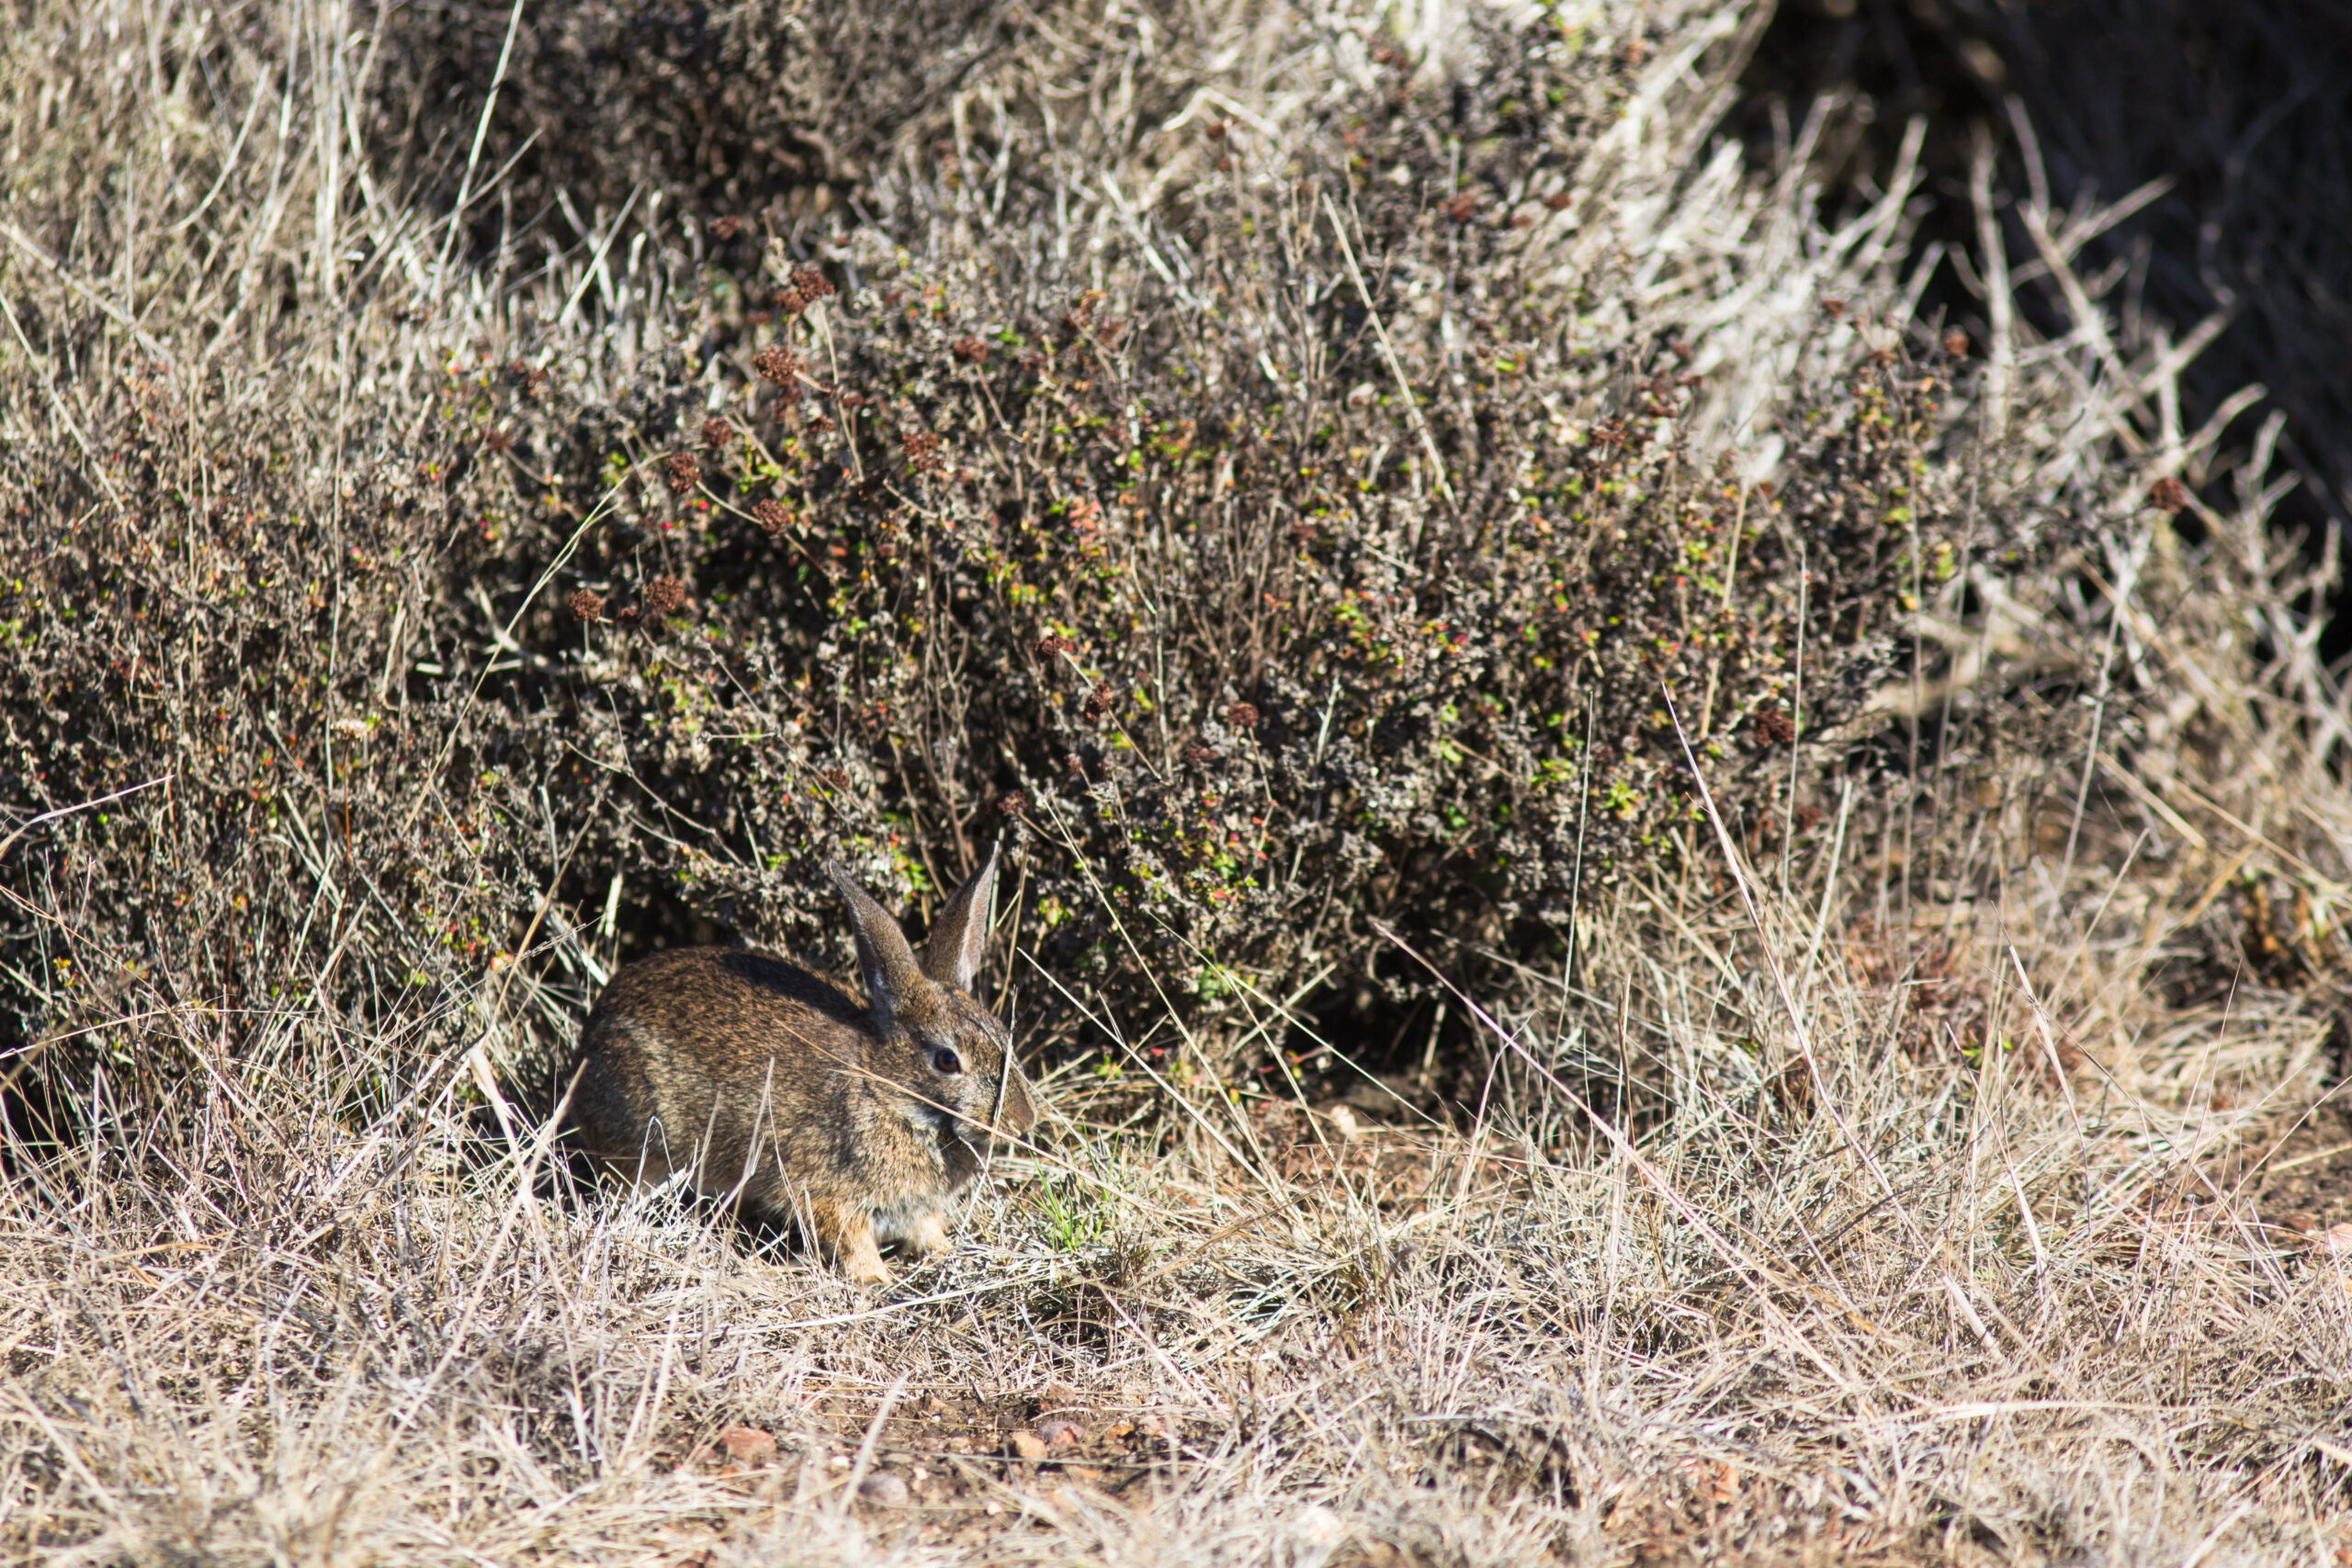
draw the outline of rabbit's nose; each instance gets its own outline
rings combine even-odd
[[[987,1152],[990,1156],[1009,1152],[1025,1130],[1026,1121],[1016,1121],[1009,1105],[993,1123],[978,1129],[986,1140]]]

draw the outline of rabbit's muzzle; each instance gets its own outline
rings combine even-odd
[[[998,1088],[979,1081],[959,1086],[960,1092],[911,1099],[905,1108],[908,1120],[922,1135],[934,1143],[949,1186],[957,1190],[974,1178],[989,1159],[1008,1151],[1035,1122],[1035,1110],[1024,1089],[1016,1080]]]
[[[1025,1092],[1017,1084],[1006,1086],[1001,1103],[974,1107],[970,1112],[952,1117],[953,1135],[984,1158],[1004,1154],[1020,1142],[1035,1122],[1035,1114]]]
[[[955,1134],[975,1155],[986,1159],[1006,1152],[1027,1134],[1036,1122],[1034,1105],[1015,1069],[1008,1067],[1003,1076],[985,1087],[975,1083],[969,1100],[979,1101],[960,1106]]]

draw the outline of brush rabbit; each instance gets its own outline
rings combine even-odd
[[[607,986],[582,1031],[569,1117],[586,1152],[643,1184],[682,1172],[701,1193],[741,1201],[774,1218],[797,1217],[854,1281],[881,1285],[890,1279],[877,1245],[896,1240],[924,1256],[948,1245],[942,1210],[981,1169],[982,1153],[997,1137],[1026,1132],[1035,1120],[1003,1026],[969,993],[984,954],[999,854],[995,849],[937,915],[918,959],[897,920],[833,864],[827,869],[846,898],[867,1000],[863,1005],[825,977],[758,951],[707,946],[660,952],[628,965]]]

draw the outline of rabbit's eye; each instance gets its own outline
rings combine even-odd
[[[960,1056],[954,1049],[943,1046],[934,1049],[931,1058],[932,1066],[942,1076],[958,1076],[964,1071],[964,1065]]]

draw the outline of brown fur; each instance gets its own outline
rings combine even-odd
[[[997,1137],[1026,1132],[1035,1116],[1001,1025],[967,992],[984,950],[996,851],[940,913],[919,962],[896,920],[835,870],[849,902],[869,1000],[862,1004],[826,976],[752,949],[704,947],[661,952],[628,965],[612,979],[582,1031],[569,1121],[588,1153],[640,1183],[684,1173],[697,1190],[801,1222],[854,1280],[887,1282],[877,1245],[897,1239],[922,1256],[947,1245],[942,1209],[979,1173],[982,1151]]]

